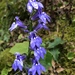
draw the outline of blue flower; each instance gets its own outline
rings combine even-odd
[[[39,62],[37,63],[33,63],[33,64],[32,68],[29,69],[28,74],[29,75],[38,75],[36,74],[41,75],[41,71],[45,71],[45,69]]]
[[[29,40],[31,40],[31,38],[35,38],[37,35],[36,36],[36,31],[35,30],[29,33]]]
[[[45,48],[41,47],[37,48],[34,52],[34,56],[37,61],[41,58],[44,59],[44,54],[45,56],[46,52]]]
[[[11,31],[18,27],[25,29],[27,29],[27,25],[26,27],[23,22],[20,20],[18,16],[15,17],[15,23],[14,21],[9,29]]]
[[[21,55],[18,53],[15,54],[16,58],[17,59],[15,59],[13,64],[12,67],[14,70],[15,72],[18,68],[21,72],[22,71],[23,65],[23,61],[25,58],[25,56]]]
[[[18,25],[17,25],[14,21],[9,29],[11,31],[15,29],[15,27],[16,29]]]
[[[40,47],[40,46],[42,43],[42,39],[38,36],[36,35],[36,31],[35,30],[29,33],[30,46],[31,49],[35,50],[35,48]]]
[[[24,61],[20,60],[15,59],[13,64],[12,67],[14,70],[15,71],[18,69],[20,69],[21,72],[23,67],[23,62]]]
[[[30,48],[33,49],[37,48],[35,47],[40,47],[41,43],[42,45],[42,40],[39,36],[35,36],[37,37],[31,38],[30,44]]]
[[[34,51],[34,55],[36,60],[38,61],[40,58],[44,59],[44,54],[46,54],[46,50],[42,47],[38,48],[36,48],[38,49]]]
[[[32,13],[33,9],[34,7],[34,9],[38,9],[39,7],[42,8],[43,8],[43,7],[42,3],[38,2],[35,0],[29,0],[27,4],[27,8],[30,13]]]
[[[42,12],[39,16],[40,20],[44,23],[48,22],[46,21],[50,22],[50,16],[49,16],[44,12]]]
[[[42,12],[42,8],[39,7],[35,14],[31,17],[31,20],[34,20],[39,19],[39,16]]]
[[[46,24],[48,20],[49,23],[50,21],[50,16],[49,16],[44,12],[41,11],[43,10],[39,7],[35,14],[33,15],[31,19],[34,20],[36,20],[38,17],[41,21],[42,22]]]
[[[43,28],[47,30],[48,30],[50,29],[46,26],[47,25],[39,20],[39,22],[37,26],[36,26],[34,30],[38,31],[39,30]]]

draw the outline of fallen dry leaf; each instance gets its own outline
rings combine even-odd
[[[52,64],[53,68],[57,67],[55,66],[55,62],[56,61],[52,60]]]
[[[64,69],[60,67],[56,69],[57,73],[59,73],[63,71]]]

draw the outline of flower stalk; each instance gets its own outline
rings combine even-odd
[[[23,69],[23,60],[25,60],[27,58],[28,61],[26,62],[30,62],[30,60],[32,58],[31,63],[32,61],[32,68],[31,66],[28,70],[28,75],[38,75],[36,74],[41,75],[41,72],[44,71],[45,73],[45,69],[43,65],[39,63],[40,58],[44,59],[44,55],[46,54],[46,51],[44,47],[41,47],[42,41],[41,36],[40,38],[37,34],[39,30],[43,28],[43,29],[48,30],[50,29],[46,26],[47,22],[50,22],[50,17],[42,10],[44,7],[42,3],[41,4],[40,0],[28,0],[27,7],[28,12],[33,16],[30,16],[30,23],[29,30],[25,24],[24,26],[24,23],[18,18],[20,17],[15,17],[15,23],[14,21],[9,29],[11,31],[18,27],[20,27],[24,32],[28,32],[29,36],[28,35],[29,40],[29,44],[28,53],[27,57],[23,58],[25,57],[24,56],[18,53],[17,55],[16,53],[16,58],[14,62],[12,67],[14,70],[15,71],[18,69],[22,71]],[[37,21],[38,23],[36,26],[32,24],[33,21]],[[33,58],[32,56],[31,58],[31,54],[32,50],[34,54],[33,53]],[[31,13],[36,12],[33,14]]]

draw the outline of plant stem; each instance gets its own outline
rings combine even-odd
[[[33,30],[32,26],[32,22],[31,17],[30,15],[30,22],[29,31],[31,32]],[[29,59],[31,55],[31,51],[30,48],[28,50],[28,59]],[[30,39],[29,41],[29,47],[30,47]]]

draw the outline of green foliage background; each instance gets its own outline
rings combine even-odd
[[[75,0],[49,0],[51,1],[47,0],[45,0],[41,2],[43,3],[45,7],[44,9],[47,13],[48,14],[51,16],[51,23],[48,24],[48,26],[50,29],[49,33],[48,31],[43,31],[45,30],[39,31],[42,32],[37,35],[40,35],[42,37],[44,42],[46,42],[45,46],[47,50],[53,50],[58,54],[54,54],[52,51],[53,55],[57,55],[57,56],[60,59],[58,60],[56,59],[61,66],[65,69],[63,72],[59,73],[59,75],[74,75],[75,71],[74,66],[75,68],[75,59],[74,61],[75,53]],[[21,39],[18,39],[20,35],[20,33],[21,33],[21,35],[23,34],[23,32],[16,32],[18,31],[18,30],[11,33],[8,31],[10,30],[8,30],[11,24],[14,20],[15,15],[16,16],[19,16],[21,20],[28,24],[29,19],[29,15],[26,9],[26,6],[27,0],[0,0],[0,73],[5,71],[7,72],[6,69],[7,68],[11,69],[11,65],[14,59],[14,56],[10,53],[9,53],[9,49],[16,44],[18,42],[22,42],[23,39],[25,42],[25,38],[22,38],[25,36],[22,36],[21,37]],[[55,37],[58,38],[56,37],[62,38],[60,39],[55,42]],[[60,45],[61,39],[65,41],[62,45]],[[47,47],[46,44],[47,44],[49,45]],[[53,57],[52,55],[49,56]],[[52,59],[51,57],[50,61]],[[49,43],[47,43],[48,42],[49,40]],[[6,48],[10,48],[8,49]],[[53,56],[55,57],[56,57],[56,56]],[[8,59],[9,57],[9,61]],[[51,65],[50,63],[49,65]],[[16,40],[17,39],[19,40]],[[59,57],[58,55],[59,54]]]

